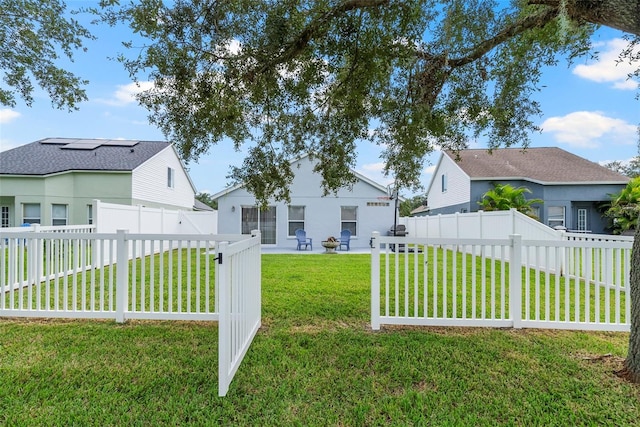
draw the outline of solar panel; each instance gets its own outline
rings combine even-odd
[[[101,146],[133,147],[140,142],[136,140],[97,139],[83,139],[61,138],[50,138],[39,141],[43,144],[50,144],[63,145],[61,149],[92,150]]]
[[[105,140],[101,142],[103,146],[116,146],[131,147],[137,145],[139,141],[133,140]]]
[[[101,144],[102,143],[96,141],[92,143],[89,143],[86,141],[82,142],[76,142],[65,145],[60,148],[65,149],[90,150],[92,150],[100,146]]]
[[[76,139],[66,138],[46,138],[48,139],[41,140],[40,143],[43,144],[68,144],[77,141]]]

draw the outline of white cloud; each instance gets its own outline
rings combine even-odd
[[[385,177],[383,172],[384,166],[384,162],[377,162],[375,163],[369,163],[361,165],[357,170],[357,172],[379,184],[386,186],[393,183],[393,177]]]
[[[125,106],[136,102],[135,96],[139,93],[151,89],[153,86],[153,82],[149,81],[144,81],[136,83],[134,82],[124,85],[118,85],[116,90],[110,99],[99,99],[96,101],[113,106]]]
[[[595,63],[588,65],[581,64],[576,66],[573,70],[574,74],[586,79],[601,83],[613,83],[612,88],[623,90],[634,90],[638,88],[638,82],[633,80],[628,79],[628,75],[640,67],[640,63],[617,62],[618,56],[628,44],[625,40],[617,38],[603,44],[604,50],[599,53],[599,58]]]
[[[384,167],[384,163],[382,162],[379,162],[375,163],[371,163],[362,165],[362,170],[368,172],[380,173],[383,171]]]
[[[544,121],[541,125],[543,131],[553,133],[557,141],[574,147],[591,148],[596,148],[606,141],[621,145],[636,144],[637,130],[636,126],[628,123],[623,120],[609,117],[600,112],[579,111],[560,117],[552,117]]]
[[[18,118],[21,114],[19,112],[6,108],[4,109],[0,109],[0,123],[5,124],[9,123],[14,120]]]
[[[239,40],[235,39],[233,39],[227,43],[226,48],[229,52],[235,55],[238,55],[242,50],[242,46]]]
[[[437,165],[429,165],[423,170],[423,174],[427,175],[431,175],[435,172],[436,166]]]

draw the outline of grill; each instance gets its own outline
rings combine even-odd
[[[395,228],[392,226],[387,233],[388,236],[398,236],[403,237],[407,235],[406,226],[402,224],[395,226]]]

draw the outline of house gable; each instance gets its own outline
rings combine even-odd
[[[355,232],[351,244],[351,248],[368,247],[372,231],[384,233],[393,225],[394,217],[395,201],[387,199],[387,188],[355,172],[357,180],[352,187],[338,190],[337,194],[322,195],[321,176],[313,171],[314,163],[308,155],[292,162],[294,177],[291,187],[291,204],[270,202],[271,210],[265,213],[257,212],[255,197],[241,185],[228,188],[212,196],[218,201],[218,230],[222,233],[235,233],[246,232],[250,220],[258,227],[258,216],[268,215],[271,222],[265,232],[270,233],[269,239],[265,240],[263,231],[263,243],[270,244],[280,247],[296,247],[294,232],[297,227],[304,228],[308,236],[313,239],[314,250],[322,249],[320,242],[330,236],[339,236],[343,227],[354,227]],[[290,213],[296,211],[295,218],[290,218]]]
[[[195,188],[173,146],[168,146],[132,171],[132,197],[135,203],[144,204],[151,206],[171,205],[183,209],[192,209],[194,205]]]
[[[470,181],[469,177],[456,163],[453,159],[443,153],[441,155],[427,190],[427,194],[428,206],[432,213],[439,213],[437,210],[448,207],[453,207],[454,211],[459,211],[470,210],[469,204],[470,196]]]

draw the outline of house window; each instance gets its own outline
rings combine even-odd
[[[4,206],[0,207],[0,227],[9,227],[9,207],[7,206]]]
[[[447,191],[447,176],[446,174],[442,174],[441,177],[441,185],[442,191],[443,193]]]
[[[167,169],[167,184],[168,188],[175,188],[175,171],[173,168],[169,167]]]
[[[298,229],[305,229],[305,206],[288,206],[288,236],[291,237],[295,236],[295,231]]]
[[[352,236],[357,236],[357,206],[341,206],[341,231],[345,230],[349,230]]]
[[[64,226],[68,224],[67,217],[67,205],[59,204],[52,204],[52,226]]]
[[[550,206],[548,209],[548,215],[547,222],[549,226],[553,228],[558,226],[565,227],[565,206]]]
[[[250,234],[252,230],[258,229],[261,233],[261,244],[276,244],[276,210],[275,206],[270,206],[265,210],[261,210],[254,206],[243,206],[241,214],[241,226],[242,234]]]
[[[36,224],[40,224],[41,220],[40,205],[39,203],[24,203],[23,206],[23,219],[22,223]]]
[[[93,224],[93,206],[94,205],[91,204],[87,205],[87,224],[89,224],[89,225]]]
[[[583,208],[579,208],[578,210],[577,208],[577,230],[580,231],[587,231],[587,209]]]

